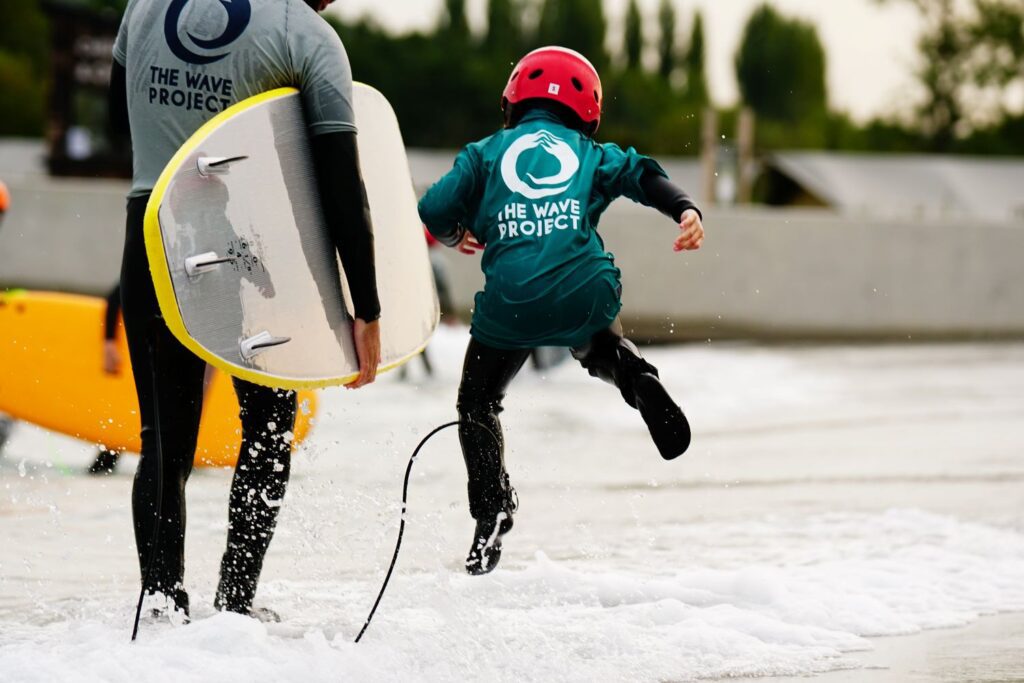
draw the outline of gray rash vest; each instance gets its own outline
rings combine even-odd
[[[335,31],[311,8],[301,0],[130,0],[113,47],[113,58],[126,69],[127,99],[133,147],[133,183],[128,197],[144,196],[152,190],[162,170],[180,146],[205,122],[236,102],[277,87],[292,86],[300,89],[310,135],[356,131],[352,103],[352,77],[347,55]]]

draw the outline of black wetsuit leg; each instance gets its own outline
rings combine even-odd
[[[680,408],[671,398],[658,378],[658,370],[643,358],[635,344],[623,337],[621,324],[617,318],[610,327],[595,334],[587,344],[571,349],[572,354],[591,375],[616,386],[627,404],[639,410],[661,455],[666,459],[672,459],[683,453],[688,448],[691,436],[688,421]]]
[[[476,519],[493,516],[501,510],[512,511],[511,489],[504,463],[504,443],[499,416],[503,409],[502,402],[508,387],[529,356],[529,349],[515,350],[499,350],[471,338],[467,351],[458,396],[457,408],[460,420],[476,422],[486,427],[495,437],[478,427],[462,424],[459,428],[459,436],[468,473],[468,494],[471,515]]]
[[[0,450],[1,452],[9,436],[14,424],[14,420],[0,413]]]
[[[149,591],[160,591],[173,598],[179,606],[187,609],[187,597],[182,586],[184,571],[184,538],[186,519],[184,488],[192,467],[202,405],[205,363],[177,341],[162,321],[150,276],[143,235],[143,220],[147,196],[128,201],[125,246],[122,267],[122,308],[139,404],[141,423],[141,456],[134,481],[132,497],[134,527],[141,571]],[[157,422],[159,418],[163,477],[161,519],[153,567],[148,566],[152,544],[157,503]]]
[[[587,344],[571,349],[572,355],[591,375],[617,387],[628,405],[636,409],[635,380],[640,373],[649,373],[657,377],[659,373],[655,367],[643,359],[634,343],[624,337],[620,321],[616,319],[611,326],[594,334]]]
[[[120,456],[120,451],[102,448],[97,452],[93,462],[87,470],[90,475],[107,475],[111,474],[116,470],[116,466]]]
[[[239,402],[243,438],[230,492],[228,537],[226,550],[222,560],[220,581],[215,600],[217,609],[245,613],[251,609],[264,559],[272,538],[290,474],[291,448],[291,434],[294,428],[297,405],[295,392],[270,388],[235,379],[234,386]]]

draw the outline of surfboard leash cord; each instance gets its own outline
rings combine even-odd
[[[491,429],[480,423],[467,420],[454,420],[438,426],[428,433],[419,443],[414,450],[407,465],[403,482],[401,512],[399,528],[394,553],[380,590],[366,619],[354,642],[359,643],[369,626],[385,592],[397,562],[405,529],[409,484],[412,468],[422,448],[434,435],[453,426],[466,425],[472,425],[486,431],[500,449],[501,442]]]
[[[151,360],[151,374],[155,419],[156,441],[156,463],[157,471],[156,478],[157,488],[155,517],[149,555],[135,612],[131,641],[135,641],[138,633],[142,608],[146,590],[156,559],[162,513],[162,504],[164,481],[162,443],[162,434],[160,420],[160,411],[157,380],[156,345],[155,340],[151,338],[148,343]]]
[[[358,643],[366,632],[379,606],[396,566],[404,534],[408,504],[408,491],[412,468],[422,449],[431,438],[443,430],[460,425],[472,425],[484,430],[500,449],[500,441],[491,429],[479,422],[455,420],[441,425],[430,431],[417,445],[408,461],[403,480],[401,512],[399,528],[394,552],[380,590],[366,619],[354,642]],[[156,557],[162,512],[163,482],[163,456],[160,434],[159,401],[157,391],[156,364],[152,363],[152,373],[154,400],[155,424],[157,435],[156,461],[157,467],[157,482],[156,513],[149,556],[135,612],[131,641],[135,641],[138,633],[145,593]],[[154,349],[151,345],[151,356]]]

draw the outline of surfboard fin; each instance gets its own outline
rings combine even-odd
[[[191,279],[195,279],[204,273],[215,269],[221,264],[234,262],[237,257],[221,257],[215,252],[210,251],[185,258],[184,267],[187,276]]]
[[[264,330],[251,337],[240,340],[239,345],[241,357],[247,362],[257,355],[267,349],[287,343],[291,341],[291,337],[276,337],[272,335],[268,331]]]
[[[197,160],[197,170],[201,176],[206,177],[213,175],[222,175],[227,174],[232,163],[247,159],[247,156],[224,157],[210,157],[200,156]]]

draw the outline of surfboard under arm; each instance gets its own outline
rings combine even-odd
[[[345,278],[323,218],[299,91],[284,87],[241,101],[207,122],[179,149],[159,178],[147,206],[145,221],[146,246],[160,309],[173,335],[199,356],[233,376],[264,385],[294,389],[349,383],[358,375],[359,366],[352,338],[352,309]],[[372,87],[356,84],[354,98],[362,171],[375,231],[375,257],[381,307],[381,372],[397,367],[424,349],[437,324],[440,312],[398,120],[386,99]]]

